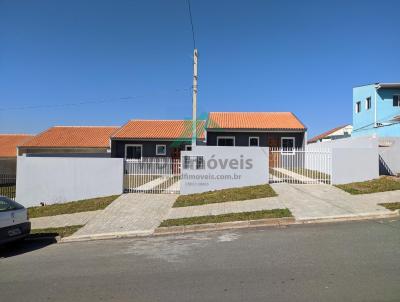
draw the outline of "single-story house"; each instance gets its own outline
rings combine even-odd
[[[332,129],[327,131],[308,140],[308,144],[320,142],[333,140],[346,138],[351,136],[353,126],[349,124],[345,125],[343,125]]]
[[[104,157],[109,157],[111,152],[110,137],[120,127],[110,126],[56,126],[48,129],[24,143],[19,145],[18,150],[18,155],[33,156],[73,156]]]
[[[180,158],[180,152],[183,150],[190,150],[191,146],[192,132],[192,121],[188,120],[131,120],[123,126],[111,136],[111,156],[117,158],[136,159],[140,159],[144,157],[163,157]],[[204,132],[205,121],[197,121],[197,144],[205,144],[205,130]]]
[[[32,135],[24,134],[0,134],[0,175],[16,175],[16,166],[17,146],[25,142],[33,137]]]
[[[266,147],[301,148],[305,146],[306,134],[307,129],[301,121],[291,112],[210,112],[208,118],[206,129],[207,145],[218,146],[257,146]]]

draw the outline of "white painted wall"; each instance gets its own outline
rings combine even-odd
[[[379,148],[380,162],[383,173],[386,169],[391,174],[395,175],[400,174],[400,138],[390,138],[389,141],[388,139],[389,143],[387,146]],[[383,141],[383,145],[385,145]]]
[[[319,142],[311,144],[308,144],[306,148],[309,150],[317,149],[322,148],[360,148],[375,147],[377,148],[379,144],[379,140],[378,138],[370,137],[349,137],[351,138],[346,138],[342,139],[334,140]]]
[[[193,151],[187,151],[181,152],[182,172],[182,177],[180,185],[181,194],[190,194],[229,188],[265,184],[269,182],[268,155],[269,155],[268,148],[254,147],[230,147],[208,146],[196,146]],[[184,156],[204,156],[205,168],[197,170],[195,169],[185,169],[184,164]]]
[[[123,190],[123,159],[115,158],[88,158],[54,157],[29,157],[19,156],[17,160],[17,177],[16,200],[25,206],[35,206],[42,202],[48,204],[65,202],[105,196],[121,194]]]
[[[332,184],[342,184],[365,181],[375,179],[379,177],[379,159],[378,148],[332,148]]]

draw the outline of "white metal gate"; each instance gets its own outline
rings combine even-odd
[[[269,155],[269,170],[270,182],[280,182],[300,184],[331,184],[332,166],[332,155],[330,149],[314,149],[282,148],[270,148]]]
[[[124,166],[124,192],[150,193],[156,194],[165,193],[179,193],[180,189],[181,165],[180,159],[164,158],[143,158],[139,160],[135,159],[126,159]]]

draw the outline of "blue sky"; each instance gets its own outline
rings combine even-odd
[[[192,51],[193,47],[186,0],[110,1],[66,1],[44,0],[30,1],[0,0],[0,133],[36,133],[54,125],[120,125],[133,118],[162,119],[191,118]],[[197,45],[199,52],[199,112],[220,111],[292,111],[307,125],[310,136],[342,124],[351,122],[353,86],[374,82],[400,82],[399,1],[379,1],[267,0],[229,1],[191,0]]]

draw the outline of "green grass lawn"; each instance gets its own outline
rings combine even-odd
[[[77,225],[73,226],[61,227],[56,228],[36,229],[31,230],[30,238],[43,237],[53,237],[60,236],[61,238],[66,237],[67,237],[73,234],[78,230],[84,226],[82,225]]]
[[[319,171],[307,169],[305,168],[294,168],[290,170],[298,174],[314,179],[325,180],[329,181],[330,179],[330,175]]]
[[[215,203],[234,201],[238,201],[269,197],[277,196],[277,195],[270,185],[266,184],[264,185],[250,186],[238,188],[227,189],[212,191],[196,194],[182,195],[178,197],[173,206],[174,207],[179,207],[194,206]]]
[[[206,216],[192,217],[176,219],[169,219],[162,222],[160,226],[161,227],[179,226],[186,225],[202,224],[211,223],[219,223],[237,221],[243,221],[263,219],[276,218],[293,217],[289,209],[274,209],[272,210],[266,210],[250,212],[235,213],[219,215],[211,216]]]
[[[359,194],[364,194],[380,192],[391,191],[396,190],[400,190],[400,178],[390,177],[385,176],[378,179],[362,182],[358,182],[341,185],[337,185],[335,186],[349,193],[354,195]]]
[[[15,198],[16,188],[16,186],[14,185],[0,185],[0,195],[9,197],[10,198]]]
[[[400,211],[400,202],[395,202],[391,203],[384,203],[378,204],[392,211],[398,210],[399,209]]]
[[[113,196],[103,197],[83,200],[64,203],[41,206],[28,208],[29,217],[34,218],[48,216],[52,216],[64,214],[70,214],[74,213],[90,211],[101,210],[105,208],[115,200],[120,195],[115,195]]]

